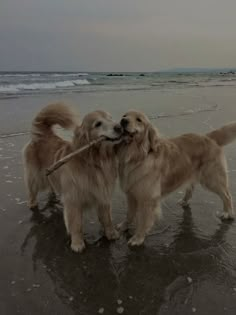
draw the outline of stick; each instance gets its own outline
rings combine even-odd
[[[46,176],[48,176],[60,167],[66,163],[72,158],[78,154],[89,148],[94,145],[104,140],[106,138],[102,136],[102,137],[99,138],[90,142],[86,145],[67,155],[60,159],[52,165],[47,169],[46,170]]]

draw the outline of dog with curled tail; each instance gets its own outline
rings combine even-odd
[[[42,109],[34,119],[32,123],[31,136],[31,140],[25,147],[23,151],[23,158],[25,174],[25,181],[28,194],[28,203],[30,208],[37,208],[37,196],[40,191],[50,190],[52,185],[55,192],[59,194],[64,208],[64,220],[67,231],[71,238],[71,249],[76,252],[82,252],[85,247],[83,236],[82,221],[83,212],[88,208],[96,208],[99,220],[104,228],[105,236],[110,240],[118,238],[118,233],[113,226],[111,212],[111,198],[117,176],[117,161],[114,146],[116,142],[120,139],[122,131],[120,126],[113,121],[109,113],[102,111],[95,111],[87,114],[84,118],[80,126],[76,120],[75,115],[69,107],[61,103],[56,103],[49,105]],[[96,144],[80,154],[76,155],[72,159],[50,175],[50,182],[46,175],[46,169],[61,158],[94,140],[99,138],[104,136],[105,140]],[[53,128],[54,125],[59,125],[64,128],[74,130],[72,142],[66,141],[54,133]]]

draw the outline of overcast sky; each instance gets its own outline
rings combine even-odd
[[[180,67],[236,67],[236,0],[0,0],[0,70],[28,70],[121,71],[153,71],[161,69]]]

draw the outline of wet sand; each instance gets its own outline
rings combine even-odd
[[[132,315],[181,314],[236,314],[236,223],[223,223],[216,217],[216,211],[222,211],[222,205],[216,196],[199,188],[194,195],[190,209],[184,210],[176,204],[183,192],[179,191],[169,197],[163,204],[163,220],[157,224],[143,246],[136,249],[130,249],[127,245],[128,234],[123,234],[118,241],[110,243],[102,237],[95,213],[88,213],[85,217],[85,236],[87,243],[87,250],[82,255],[71,252],[62,219],[62,210],[59,204],[48,203],[45,195],[41,195],[40,212],[32,212],[27,208],[20,151],[28,139],[28,134],[11,136],[10,134],[26,133],[29,129],[33,115],[50,100],[56,100],[57,96],[26,97],[0,100],[0,154],[1,184],[0,219],[0,314],[8,315],[17,314],[55,314],[59,315],[76,314],[86,315],[99,314],[116,314],[120,313]],[[189,132],[203,133],[228,122],[236,119],[236,90],[232,88],[202,88],[159,91],[142,91],[87,93],[62,95],[58,98],[74,102],[81,115],[96,108],[102,108],[111,112],[116,120],[129,108],[136,108],[145,111],[162,133],[169,136]],[[225,149],[229,167],[230,184],[234,202],[236,205],[236,142]],[[126,207],[124,196],[117,187],[113,200],[113,219],[116,224],[125,217]]]

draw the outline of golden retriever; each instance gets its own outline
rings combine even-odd
[[[121,230],[126,230],[133,221],[136,220],[136,227],[135,232],[129,241],[129,245],[139,245],[143,243],[146,235],[154,222],[155,214],[160,213],[160,205],[161,199],[185,184],[189,185],[182,201],[182,205],[187,205],[192,195],[195,183],[199,182],[202,186],[215,193],[222,199],[224,207],[222,219],[229,219],[233,218],[233,212],[232,199],[228,187],[227,166],[222,146],[228,144],[236,138],[236,123],[227,125],[206,135],[186,134],[173,138],[168,139],[160,136],[157,130],[153,127],[148,119],[143,113],[136,111],[129,111],[123,117],[120,123],[124,130],[124,140],[118,146],[120,186],[127,196],[128,210],[126,220],[118,226]]]
[[[95,111],[88,114],[84,117],[81,126],[78,126],[73,113],[66,105],[59,103],[55,104],[51,104],[41,110],[32,122],[31,140],[25,147],[23,151],[23,158],[25,173],[25,181],[29,197],[29,208],[37,207],[37,196],[39,192],[53,188],[54,191],[60,195],[64,208],[64,220],[67,231],[71,238],[71,247],[73,251],[80,252],[86,247],[83,239],[82,222],[83,211],[87,208],[96,208],[99,219],[104,229],[106,237],[110,240],[118,238],[118,233],[113,227],[111,215],[111,197],[117,175],[117,162],[114,147],[115,142],[109,141],[103,141],[80,154],[74,157],[50,176],[50,182],[45,174],[46,169],[59,159],[93,140],[103,136],[110,140],[115,140],[120,138],[121,134],[121,127],[113,121],[110,115],[103,111]],[[52,127],[57,124],[64,128],[74,128],[74,133],[72,142],[66,141],[55,134]]]

